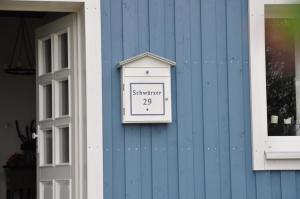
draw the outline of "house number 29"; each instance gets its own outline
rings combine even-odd
[[[147,105],[151,105],[152,103],[152,99],[150,98],[146,99],[145,97],[143,100],[144,103],[143,104],[145,107]]]

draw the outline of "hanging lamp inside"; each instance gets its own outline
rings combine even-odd
[[[8,67],[4,71],[9,74],[20,75],[34,75],[35,73],[34,55],[33,52],[34,52],[32,44],[30,38],[28,27],[26,22],[26,18],[20,17],[20,22],[17,33],[16,39],[14,43],[13,49],[13,53],[10,60]]]

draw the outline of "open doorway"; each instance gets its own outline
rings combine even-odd
[[[67,0],[57,1],[53,0],[45,1],[36,0],[26,1],[21,0],[9,1],[0,1],[0,10],[5,11],[11,11],[9,15],[17,14],[13,11],[30,11],[32,15],[35,12],[45,12],[47,16],[38,23],[36,27],[44,26],[40,29],[38,42],[41,48],[46,43],[47,37],[42,36],[47,30],[57,47],[58,36],[62,36],[58,29],[65,28],[64,24],[69,24],[73,33],[76,37],[73,41],[73,45],[68,49],[72,50],[72,59],[76,65],[75,70],[70,70],[74,75],[70,82],[70,88],[75,88],[71,97],[73,105],[69,110],[73,115],[72,120],[66,120],[62,118],[61,122],[67,123],[68,121],[73,123],[70,133],[72,137],[72,141],[70,150],[69,163],[64,162],[66,159],[59,155],[57,148],[63,142],[58,142],[56,134],[67,132],[65,128],[56,128],[62,127],[60,121],[42,117],[42,122],[36,118],[38,126],[37,134],[39,147],[37,158],[37,179],[36,187],[37,189],[37,198],[50,199],[71,198],[69,199],[103,198],[103,162],[102,123],[102,85],[101,38],[101,24],[100,1],[96,0],[83,0],[73,1]],[[35,104],[41,102],[40,88],[47,90],[47,78],[57,78],[53,80],[53,96],[58,96],[60,85],[64,85],[62,80],[59,84],[65,74],[58,71],[61,67],[48,74],[44,74],[45,71],[38,73],[41,77],[37,77],[36,82],[37,94]],[[47,135],[52,133],[46,129],[54,122],[52,129],[53,140],[52,145],[52,164],[48,165],[47,162],[51,162],[51,158],[47,159],[46,146],[42,135],[49,138]],[[0,131],[8,131],[9,135],[13,135],[14,124],[7,120],[1,121],[0,115]],[[70,24],[70,19],[62,20],[70,15],[61,18],[61,14],[47,13],[47,12],[65,12],[72,13],[72,21],[75,21],[75,25]],[[12,91],[11,85],[1,85],[0,102],[2,103],[1,97],[5,90]],[[21,130],[24,132],[24,127],[28,122],[19,121]],[[10,108],[0,110],[4,116],[10,112]],[[4,74],[0,66],[0,80]],[[55,57],[58,51],[54,50],[54,60],[57,61]],[[56,110],[53,116],[57,117],[56,113],[60,113]],[[21,152],[18,145],[15,149]],[[30,122],[33,118],[25,118]],[[18,80],[26,77],[17,77]],[[2,27],[2,31],[8,27]],[[43,116],[39,112],[38,117]],[[5,37],[4,41],[9,41]],[[44,88],[42,83],[46,83]],[[0,187],[2,186],[0,177]],[[42,49],[37,47],[35,50]],[[0,151],[2,150],[0,142]],[[63,76],[58,75],[59,72]],[[13,116],[12,120],[16,120]],[[21,144],[20,140],[17,144]]]
[[[33,71],[37,69],[36,60],[35,29],[65,16],[69,13],[31,12],[16,12],[0,11],[0,26],[2,27],[0,33],[0,115],[0,198],[15,199],[23,198],[28,199],[35,199],[37,183],[36,178],[36,154],[35,156],[36,141],[32,139],[32,135],[36,130],[37,95],[36,88],[36,75]]]

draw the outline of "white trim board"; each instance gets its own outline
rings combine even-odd
[[[78,45],[81,52],[78,52],[79,71],[78,81],[80,82],[79,87],[79,96],[86,96],[78,99],[78,103],[80,124],[78,124],[78,128],[81,133],[81,140],[78,140],[79,148],[77,152],[80,163],[78,170],[81,180],[77,183],[80,190],[78,195],[75,196],[75,199],[103,199],[103,167],[102,134],[103,129],[102,118],[102,83],[101,79],[102,75],[101,50],[101,12],[99,0],[2,0],[0,3],[0,10],[13,11],[38,11],[61,12],[72,12],[76,13],[79,24],[78,31],[79,38]]]

